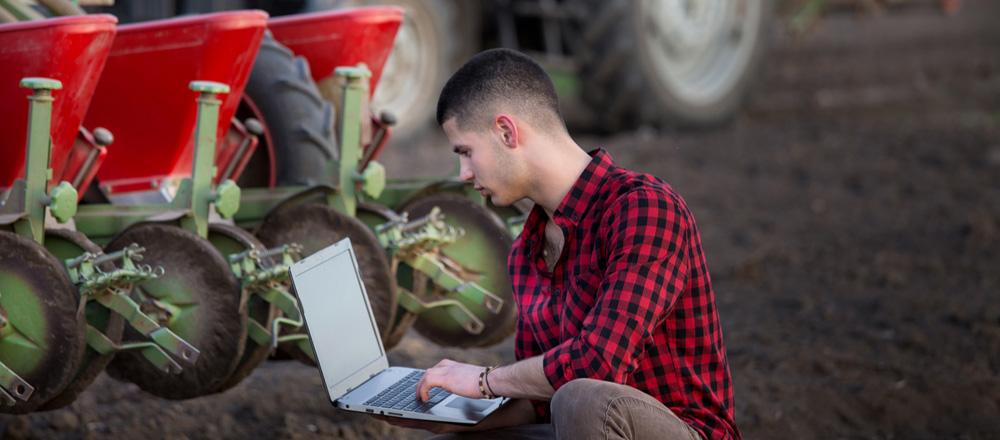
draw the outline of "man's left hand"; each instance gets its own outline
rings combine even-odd
[[[454,394],[473,399],[481,399],[483,395],[479,387],[479,376],[485,367],[459,363],[445,358],[432,368],[428,369],[417,385],[417,397],[423,401],[428,401],[430,390],[434,387],[439,387]]]

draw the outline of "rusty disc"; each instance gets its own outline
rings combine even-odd
[[[80,295],[67,274],[63,263],[36,242],[12,233],[0,231],[0,315],[3,319],[0,329],[0,361],[35,389],[26,401],[17,400],[12,407],[0,401],[0,413],[23,414],[33,411],[64,390],[73,379],[82,361],[86,347],[86,321],[80,306]]]
[[[393,321],[397,309],[396,283],[391,271],[388,259],[383,248],[371,230],[359,220],[320,204],[301,204],[277,211],[265,218],[258,230],[257,236],[267,247],[274,247],[289,243],[297,243],[303,246],[302,258],[346,238],[350,238],[357,257],[360,270],[379,331],[384,335]],[[302,360],[300,350],[292,344],[283,344],[283,348],[295,359]]]
[[[252,248],[263,250],[264,246],[257,238],[250,233],[240,228],[226,224],[213,224],[209,226],[208,239],[217,250],[228,260],[230,256]],[[243,355],[234,371],[214,392],[220,392],[230,389],[252,373],[254,369],[266,360],[270,352],[270,344],[260,344],[248,336]],[[250,295],[247,302],[249,319],[255,321],[266,329],[270,330],[272,322],[279,316],[278,308],[257,295]],[[274,264],[272,259],[266,257],[261,259],[266,268]]]
[[[178,361],[184,370],[177,374],[165,373],[157,368],[136,350],[125,351],[118,353],[106,370],[113,377],[135,383],[142,389],[156,396],[169,399],[187,399],[212,393],[232,374],[242,356],[247,334],[247,309],[240,307],[240,286],[228,263],[209,241],[179,227],[157,224],[145,224],[126,230],[105,247],[110,251],[135,242],[145,248],[142,263],[164,268],[164,275],[158,279],[145,282],[133,289],[132,298],[152,312],[159,309],[154,302],[165,303],[180,310],[179,314],[170,317],[168,312],[155,317],[179,337],[201,352],[193,365]],[[123,338],[127,341],[144,341],[149,340],[129,326]]]
[[[55,410],[69,405],[88,387],[113,359],[115,353],[100,354],[88,345],[80,367],[77,371],[74,378],[61,393],[51,399],[38,409],[42,411]],[[74,258],[86,252],[94,254],[102,252],[101,247],[92,242],[82,233],[66,229],[45,229],[45,247],[60,261]],[[118,343],[121,339],[125,323],[123,317],[96,301],[91,300],[86,303],[85,311],[87,324],[102,332],[110,341]],[[111,261],[102,264],[99,268],[105,271],[113,270],[115,266]]]
[[[382,333],[382,340],[385,351],[397,346],[412,327],[418,316],[400,307],[397,307],[395,317],[392,324],[387,331]],[[378,226],[392,220],[399,220],[399,215],[386,206],[373,203],[359,203],[357,210],[357,218],[373,230]],[[397,283],[403,282],[396,274]],[[418,295],[422,296],[425,292],[421,291]],[[416,285],[421,286],[420,282]]]
[[[420,197],[407,203],[401,210],[407,212],[411,220],[425,216],[436,206],[440,208],[448,225],[464,228],[466,234],[457,241],[442,248],[443,255],[456,262],[473,275],[473,280],[503,300],[504,304],[498,315],[491,313],[481,305],[467,300],[457,295],[435,294],[434,285],[426,284],[427,299],[454,298],[464,303],[486,326],[480,335],[469,334],[442,309],[431,309],[421,314],[414,325],[415,330],[439,345],[467,347],[493,345],[503,340],[513,332],[517,316],[509,279],[507,260],[513,242],[513,238],[503,221],[492,211],[461,194],[443,192]],[[398,272],[401,286],[416,290],[403,279],[407,276],[402,266]],[[415,279],[411,269],[409,279]]]

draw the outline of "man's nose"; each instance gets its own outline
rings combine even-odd
[[[469,182],[473,182],[475,176],[471,169],[465,160],[460,160],[460,172],[459,176],[461,181],[469,183]]]

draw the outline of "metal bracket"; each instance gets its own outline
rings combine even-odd
[[[140,350],[144,357],[152,363],[159,369],[169,374],[173,374],[180,373],[183,369],[179,364],[172,359],[156,344],[152,342],[139,342],[123,344],[116,344],[95,328],[89,325],[87,327],[87,341],[89,346],[99,353],[104,354],[136,349]]]
[[[464,329],[471,334],[478,335],[484,330],[485,324],[472,313],[466,306],[454,299],[447,299],[425,302],[412,293],[405,289],[399,287],[398,294],[398,299],[400,306],[409,311],[414,313],[419,314],[429,309],[435,308],[446,307],[449,315],[457,322],[461,323]]]
[[[421,298],[406,289],[399,289],[397,296],[400,305],[410,312],[419,314],[429,309],[445,307],[449,315],[471,334],[480,334],[486,325],[468,307],[479,305],[489,313],[498,314],[504,305],[503,300],[474,281],[469,279],[460,264],[449,259],[440,252],[441,248],[455,241],[464,235],[464,230],[447,225],[439,208],[435,207],[424,217],[409,222],[407,213],[403,213],[399,219],[390,221],[376,227],[375,232],[380,242],[393,257],[395,261],[401,262],[426,275],[435,286],[435,290],[445,298],[432,300]]]
[[[143,335],[148,337],[157,345],[187,363],[192,365],[196,362],[200,352],[194,347],[179,337],[167,328],[160,325],[141,311],[139,306],[129,297],[115,292],[111,289],[105,289],[92,297],[113,311],[123,316],[129,324]],[[158,360],[147,355],[148,359],[156,364]],[[143,354],[147,354],[144,349]]]
[[[20,377],[0,361],[0,389],[3,393],[3,398],[9,403],[14,405],[14,398],[26,402],[35,389],[29,383]]]
[[[503,300],[474,281],[465,281],[456,275],[442,263],[443,256],[438,256],[438,259],[432,259],[428,255],[418,254],[404,261],[416,270],[426,274],[432,282],[450,294],[456,294],[469,300],[473,303],[482,305],[486,310],[497,315],[505,304]]]
[[[286,324],[297,330],[304,324],[297,300],[282,284],[286,284],[289,279],[289,270],[295,259],[302,251],[302,246],[296,243],[291,243],[282,246],[264,250],[252,248],[228,257],[232,270],[240,281],[244,292],[248,292],[276,306],[287,318],[279,317],[272,321],[270,330],[252,319],[248,320],[250,337],[261,345],[270,344],[272,351],[279,344],[278,329],[281,324]],[[281,263],[266,266],[263,259],[280,256]]]

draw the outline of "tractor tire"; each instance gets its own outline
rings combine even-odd
[[[48,411],[62,408],[72,403],[96,378],[114,358],[114,353],[100,354],[88,345],[82,362],[74,378],[63,391],[38,408],[39,411]],[[103,252],[101,247],[92,242],[83,234],[77,231],[62,229],[45,229],[45,247],[60,261],[74,258],[85,252],[95,254]],[[120,342],[125,325],[124,318],[119,314],[110,310],[95,300],[89,300],[85,306],[86,320],[88,324],[104,334],[112,342]],[[106,262],[99,268],[104,271],[114,270],[115,264]]]
[[[573,27],[578,35],[573,45],[580,61],[581,98],[593,111],[591,130],[608,133],[635,128],[645,124],[660,128],[709,128],[723,124],[733,119],[742,106],[752,82],[764,61],[770,40],[774,9],[773,0],[713,0],[693,3],[687,8],[678,7],[682,3],[653,0],[590,0],[586,6],[587,17]]]
[[[451,74],[471,56],[480,49],[479,25],[482,20],[479,2],[459,0],[312,0],[307,3],[307,11],[312,11],[344,7],[372,5],[395,5],[405,9],[404,20],[398,31],[392,51],[383,69],[383,73],[375,91],[370,108],[376,111],[387,110],[396,115],[398,122],[393,127],[393,134],[389,144],[410,143],[424,134],[434,123],[436,105],[440,91]]]
[[[238,114],[242,116],[252,116],[260,120],[266,129],[260,147],[256,150],[238,184],[244,187],[257,187],[266,186],[266,179],[258,174],[269,168],[274,168],[276,185],[312,185],[320,183],[327,161],[338,156],[334,107],[323,99],[315,83],[311,77],[309,65],[305,58],[295,56],[288,48],[278,43],[268,31],[264,37],[245,89],[245,96],[252,104],[243,106]],[[274,162],[273,167],[262,166],[268,161],[268,144],[273,148]]]
[[[5,319],[0,336],[0,361],[35,389],[26,401],[17,400],[12,406],[0,400],[0,414],[22,414],[32,412],[63,391],[73,379],[83,359],[86,348],[86,321],[80,307],[80,295],[66,271],[64,264],[38,243],[12,233],[0,231],[0,315]]]

